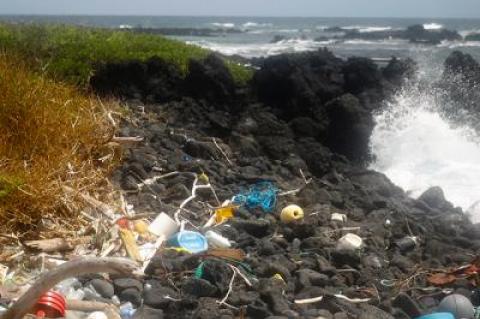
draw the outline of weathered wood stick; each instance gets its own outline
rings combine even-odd
[[[74,249],[76,245],[89,243],[93,240],[91,236],[86,236],[88,237],[72,238],[73,239],[58,238],[42,240],[27,241],[25,244],[27,247],[40,250],[47,253],[59,251],[63,251],[70,250]]]

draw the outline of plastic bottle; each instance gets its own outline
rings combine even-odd
[[[219,248],[230,248],[231,244],[229,240],[221,235],[213,231],[208,231],[204,234],[207,239],[209,244],[214,247]]]
[[[130,302],[128,302],[120,306],[120,315],[122,319],[132,319],[136,311],[136,309],[134,309],[133,304]]]

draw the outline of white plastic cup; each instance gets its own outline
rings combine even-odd
[[[214,247],[219,248],[230,248],[231,246],[230,240],[213,231],[208,231],[204,234],[207,239],[209,244]]]
[[[348,233],[339,239],[337,243],[337,249],[342,250],[349,250],[353,251],[361,249],[363,245],[363,239],[357,235],[350,233]]]
[[[149,232],[159,237],[162,237],[167,238],[171,236],[177,232],[179,227],[177,223],[171,217],[166,214],[162,212],[155,219],[149,226],[148,228]]]

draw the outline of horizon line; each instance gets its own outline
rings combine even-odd
[[[353,19],[357,18],[364,19],[465,19],[480,20],[480,17],[459,17],[461,16],[445,17],[409,16],[304,16],[296,15],[298,16],[277,15],[273,16],[263,15],[206,15],[202,14],[194,15],[160,14],[156,15],[146,14],[112,14],[94,13],[96,14],[88,13],[69,13],[61,14],[53,13],[55,14],[47,13],[0,13],[0,16],[33,16],[56,17],[82,17],[80,16],[89,17],[167,17],[190,18],[234,18],[300,18],[313,19],[317,18],[319,19],[323,18],[330,19]]]

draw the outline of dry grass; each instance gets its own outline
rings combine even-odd
[[[114,164],[115,150],[106,146],[113,133],[112,126],[107,120],[105,107],[98,100],[80,93],[75,87],[53,82],[45,77],[30,72],[22,62],[4,53],[0,53],[0,234],[12,233],[29,237],[36,237],[41,232],[47,231],[55,225],[61,225],[65,230],[74,229],[81,204],[62,190],[65,185],[78,191],[87,193],[94,189],[101,193],[103,188],[107,188],[105,177]],[[103,163],[97,159],[112,153],[111,159]]]

